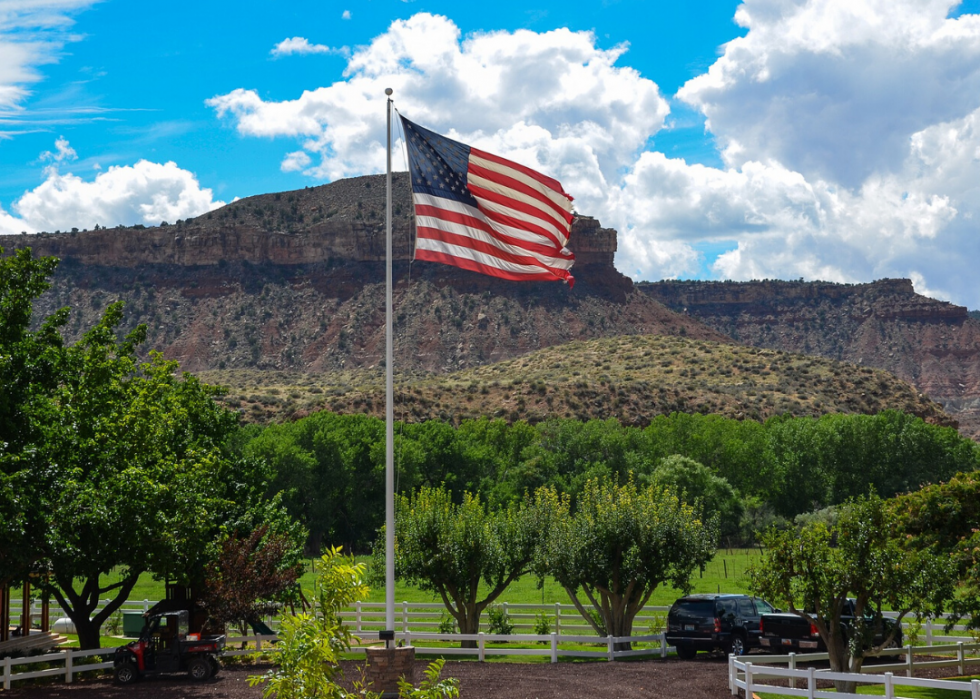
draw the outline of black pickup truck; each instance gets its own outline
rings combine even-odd
[[[759,643],[762,648],[780,652],[793,652],[804,651],[821,652],[826,651],[826,647],[815,625],[795,613],[770,613],[762,615],[760,623],[761,629]],[[858,620],[854,614],[854,599],[847,599],[841,619],[845,635],[859,622],[868,628],[877,624],[876,619],[869,614]],[[880,628],[875,629],[872,644],[877,646],[890,634],[895,626],[895,622],[887,618],[881,618]],[[898,627],[891,645],[896,648],[902,646],[902,630]]]

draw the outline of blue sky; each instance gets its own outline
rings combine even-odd
[[[377,0],[369,2],[193,2],[139,3],[108,0],[71,14],[78,39],[66,44],[56,63],[40,67],[44,79],[31,86],[32,96],[24,102],[24,122],[3,131],[34,131],[0,142],[3,173],[0,177],[0,205],[6,206],[44,179],[37,164],[39,153],[52,150],[56,136],[67,138],[81,161],[73,170],[81,175],[83,166],[129,164],[140,158],[175,162],[194,173],[222,199],[308,186],[308,177],[279,171],[283,144],[268,140],[244,140],[217,120],[205,100],[240,87],[255,88],[265,100],[284,100],[341,78],[347,60],[341,55],[300,55],[273,57],[270,49],[287,37],[302,36],[315,43],[333,47],[364,45],[395,21],[424,11],[451,17],[464,34],[497,30],[568,28],[595,32],[600,47],[629,42],[628,64],[657,82],[668,95],[712,64],[721,44],[743,33],[732,20],[738,1],[691,3],[627,1],[594,3],[540,2],[530,8],[523,2],[466,3]],[[700,114],[683,108],[676,118],[681,130],[660,134],[651,144],[665,152],[716,165],[719,160]],[[96,114],[78,113],[80,107],[102,110]]]
[[[889,276],[911,277],[921,292],[980,308],[980,289],[971,269],[980,247],[980,0],[758,0],[687,3],[639,1],[450,3],[401,1],[138,3],[116,0],[0,0],[0,232],[141,223],[193,215],[238,197],[321,184],[338,176],[377,172],[383,101],[379,86],[393,84],[399,107],[422,123],[560,176],[584,212],[620,230],[619,269],[637,279],[783,277],[858,282]]]

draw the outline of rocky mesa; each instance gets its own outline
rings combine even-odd
[[[916,294],[910,279],[885,279],[865,284],[839,284],[823,282],[754,281],[750,282],[687,282],[669,281],[637,284],[637,288],[672,309],[704,323],[742,343],[764,348],[810,354],[886,370],[909,382],[941,404],[959,420],[963,433],[980,438],[980,322],[970,316],[966,308]]]

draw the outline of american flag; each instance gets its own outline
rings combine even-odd
[[[570,272],[575,257],[567,247],[573,215],[570,196],[564,192],[559,182],[526,167],[442,136],[400,117],[407,143],[416,220],[416,259],[442,263],[500,278],[522,281],[566,281],[571,287],[575,282]]]

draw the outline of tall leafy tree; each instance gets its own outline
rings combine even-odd
[[[29,247],[4,258],[0,247],[0,587],[25,578],[32,564],[42,555],[46,521],[39,501],[52,486],[51,471],[44,468],[36,444],[44,438],[42,428],[50,411],[51,398],[59,380],[64,348],[59,329],[68,319],[68,309],[62,309],[44,320],[37,330],[31,330],[33,303],[49,286],[48,278],[58,264],[55,258],[33,258]]]
[[[542,534],[551,526],[553,509],[548,498],[526,499],[521,503],[495,509],[488,509],[476,494],[464,493],[461,503],[454,503],[450,491],[443,488],[423,487],[414,494],[397,498],[395,527],[396,577],[438,594],[463,634],[478,633],[481,614],[514,581],[530,571],[542,541]],[[380,576],[384,570],[384,527],[375,546],[374,575]],[[479,589],[482,580],[488,588],[481,600]],[[465,646],[475,647],[475,642],[463,642]]]
[[[954,617],[948,624],[967,616],[970,629],[980,630],[980,472],[959,473],[947,482],[931,485],[899,497],[889,503],[905,545],[938,558],[952,559],[958,581],[951,607]]]
[[[953,594],[954,573],[948,559],[904,547],[896,528],[896,521],[883,500],[873,494],[842,505],[832,527],[821,521],[812,521],[797,531],[771,531],[764,539],[765,550],[759,565],[752,571],[752,586],[756,593],[781,604],[816,627],[828,650],[832,670],[859,673],[868,649],[879,650],[893,642],[896,632],[883,633],[883,610],[888,609],[898,613],[896,629],[904,617],[913,610],[927,614],[940,613]],[[876,623],[848,627],[842,619],[847,598],[854,598],[854,613],[857,618],[872,617]],[[854,692],[854,682],[838,682],[838,691]],[[879,645],[871,645],[875,630],[881,634]]]
[[[39,449],[56,480],[43,505],[48,514],[44,564],[51,574],[51,592],[75,623],[82,647],[99,647],[99,627],[125,601],[140,575],[146,571],[173,578],[190,577],[195,567],[200,565],[220,523],[250,500],[256,486],[246,482],[257,475],[227,460],[220,446],[237,423],[237,417],[211,400],[217,390],[177,371],[177,365],[152,352],[150,362],[140,364],[134,352],[146,334],[142,325],[119,341],[115,332],[121,320],[122,304],[111,304],[101,321],[66,351],[59,385]],[[114,570],[122,570],[120,579],[106,584],[104,576]],[[111,595],[109,603],[96,613],[101,598]]]
[[[607,481],[590,480],[575,501],[575,509],[571,512],[569,499],[551,495],[555,513],[535,568],[539,575],[550,574],[563,586],[572,602],[590,625],[600,635],[629,636],[636,616],[659,585],[667,583],[678,589],[689,590],[691,574],[713,558],[717,537],[716,521],[702,522],[693,508],[681,502],[671,491],[655,486],[638,487],[631,478],[623,485]],[[597,614],[593,615],[585,608],[587,603],[593,604]],[[628,649],[629,643],[620,643],[619,648]]]

